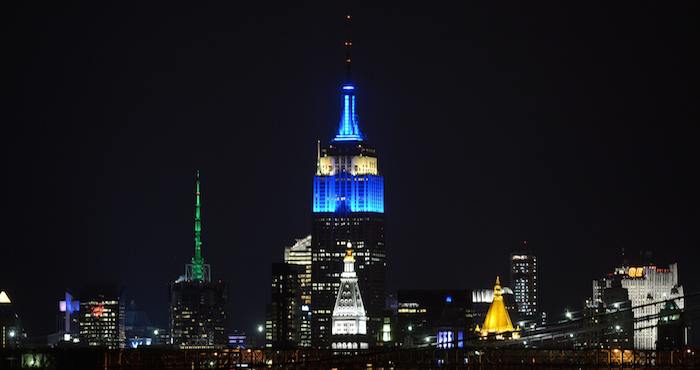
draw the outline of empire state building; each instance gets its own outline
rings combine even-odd
[[[384,180],[379,171],[377,154],[374,148],[367,144],[360,130],[356,99],[357,88],[349,79],[340,89],[341,112],[338,132],[329,144],[317,147],[317,168],[313,183],[312,268],[312,346],[318,348],[331,348],[332,314],[339,287],[346,247],[351,242],[358,281],[367,312],[367,332],[371,347],[376,340],[381,322],[381,314],[385,306],[385,286],[386,266],[384,223]],[[349,53],[346,61],[349,70],[350,61],[349,52],[350,41],[345,43]]]

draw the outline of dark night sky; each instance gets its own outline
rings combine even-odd
[[[256,5],[155,4],[74,6],[23,2],[24,8],[2,11],[5,102],[2,136],[4,168],[0,285],[15,301],[31,336],[55,330],[54,316],[63,290],[95,282],[119,282],[156,323],[167,326],[167,284],[181,273],[192,253],[193,173],[202,170],[204,211],[204,254],[215,276],[230,283],[232,327],[249,331],[262,320],[269,295],[269,263],[282,260],[283,247],[310,232],[312,178],[315,166],[315,140],[329,141],[340,119],[338,90],[343,74],[343,8],[326,2],[295,7],[291,3]],[[691,1],[598,6],[590,4],[439,5],[354,6],[354,59],[361,126],[371,144],[378,148],[385,185],[390,288],[489,288],[497,274],[507,275],[509,253],[525,238],[539,255],[542,304],[554,318],[567,307],[580,307],[594,279],[619,263],[622,246],[631,254],[651,248],[660,262],[677,261],[687,293],[700,290],[698,218],[698,101],[690,95],[698,87],[698,13]]]

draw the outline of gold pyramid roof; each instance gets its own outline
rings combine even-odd
[[[499,277],[497,277],[494,289],[494,297],[483,324],[479,331],[481,336],[487,336],[490,334],[499,334],[509,332],[513,332],[517,330],[513,326],[503,300],[502,291]]]
[[[0,303],[4,304],[8,304],[12,303],[5,291],[0,291]]]

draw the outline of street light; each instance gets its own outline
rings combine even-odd
[[[569,311],[567,310],[565,314],[565,317],[570,320],[571,318],[572,320],[573,314]]]
[[[260,334],[261,333],[264,331],[264,326],[261,324],[257,326],[257,330]]]
[[[153,331],[154,336],[158,336],[159,335],[159,331],[160,330],[156,329]]]
[[[15,330],[10,330],[9,333],[8,332],[10,338],[14,338],[16,334]]]
[[[413,328],[412,325],[408,325],[407,329],[409,332],[412,331]]]

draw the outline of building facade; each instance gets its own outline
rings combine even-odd
[[[305,266],[286,263],[272,263],[271,302],[268,307],[265,328],[266,348],[285,349],[295,348],[299,346],[302,314],[302,295],[299,276],[305,274]]]
[[[355,264],[351,243],[348,242],[346,254],[343,260],[344,269],[340,277],[340,283],[333,311],[331,324],[332,326],[332,341],[331,348],[338,350],[349,350],[368,349],[367,332],[367,318],[358,281],[357,275],[354,268]]]
[[[312,286],[311,282],[312,276],[312,255],[311,246],[313,236],[309,235],[301,239],[297,239],[293,245],[289,247],[285,247],[284,258],[284,263],[302,266],[303,270],[298,273],[301,307],[297,313],[299,316],[298,320],[299,326],[297,330],[298,336],[296,345],[299,347],[311,347],[311,290]]]
[[[523,249],[524,250],[512,253],[510,257],[510,286],[513,292],[517,308],[515,315],[515,319],[519,321],[532,322],[536,321],[538,317],[538,309],[537,258],[533,253]],[[527,242],[523,242],[523,247],[527,247]]]
[[[673,263],[667,267],[661,267],[654,264],[642,264],[633,266],[626,264],[617,268],[612,272],[600,279],[593,281],[593,302],[597,304],[603,304],[605,291],[613,287],[614,281],[619,280],[621,284],[627,291],[634,315],[634,349],[656,349],[656,344],[658,337],[658,315],[669,299],[681,310],[684,308],[683,289],[679,282],[677,264]]]
[[[473,314],[471,302],[471,292],[467,290],[441,289],[433,290],[398,290],[397,295],[397,302],[395,338],[396,346],[406,348],[411,348],[429,345],[435,345],[441,348],[463,347],[467,336],[471,333],[473,326]]]
[[[370,337],[370,346],[374,345],[380,334],[382,312],[385,307],[385,285],[386,263],[384,227],[384,182],[378,167],[378,157],[376,151],[366,143],[360,130],[356,108],[356,86],[346,82],[341,89],[341,102],[342,110],[339,128],[335,137],[329,145],[317,149],[317,169],[313,184],[313,216],[311,245],[312,255],[312,345],[317,348],[329,348],[332,324],[331,319],[343,267],[342,261],[347,243],[352,243],[358,280],[368,317],[368,333]]]
[[[185,274],[170,284],[169,298],[170,302],[170,336],[172,344],[181,348],[190,349],[222,348],[228,343],[225,331],[226,314],[225,307],[228,297],[226,284],[222,281],[211,281],[211,270],[210,265],[204,263],[201,246],[202,242],[201,200],[199,172],[197,172],[195,183],[195,210],[194,237],[195,253],[191,264],[187,264],[185,268]]]
[[[81,290],[81,299],[79,305],[79,313],[78,317],[79,331],[79,342],[81,345],[105,347],[111,349],[120,348],[124,348],[125,342],[125,306],[123,300],[121,288],[108,286],[101,287],[89,287]]]
[[[619,277],[611,281],[611,286],[603,290],[599,301],[587,301],[583,311],[583,318],[585,330],[575,336],[574,347],[581,348],[633,349],[634,345],[634,316],[627,289],[623,288]]]

